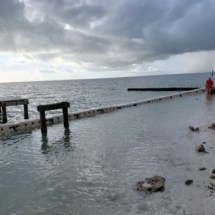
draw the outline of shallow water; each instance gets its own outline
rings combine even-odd
[[[189,137],[189,125],[198,126],[211,121],[214,116],[213,109],[215,99],[203,93],[170,100],[133,107],[106,114],[74,121],[70,121],[70,129],[64,130],[62,123],[48,128],[48,135],[42,135],[39,129],[16,133],[0,137],[0,192],[2,197],[0,203],[0,214],[14,214],[18,215],[29,214],[74,214],[87,215],[97,214],[114,215],[127,214],[131,215],[140,214],[156,214],[160,215],[175,214],[192,214],[193,203],[190,197],[190,191],[194,192],[192,187],[188,189],[184,186],[184,181],[198,174],[196,160],[189,154],[193,146],[187,144]],[[135,182],[154,175],[160,175],[166,177],[165,191],[148,195],[137,192],[134,188]]]

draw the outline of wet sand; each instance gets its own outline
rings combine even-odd
[[[200,131],[198,132],[188,131],[187,136],[188,142],[190,149],[190,159],[194,161],[196,164],[190,172],[191,174],[187,173],[186,176],[193,180],[193,183],[189,186],[185,185],[184,190],[188,195],[187,210],[190,212],[184,214],[206,215],[210,215],[214,214],[215,206],[215,190],[209,189],[208,186],[212,187],[210,183],[215,184],[215,179],[211,179],[210,177],[212,174],[213,169],[215,169],[215,140],[214,142],[215,134],[215,130],[208,128],[212,123],[206,123],[199,126]],[[198,152],[197,151],[198,146],[203,144],[205,148],[208,153]],[[199,168],[203,168],[204,166],[207,170],[200,171]]]

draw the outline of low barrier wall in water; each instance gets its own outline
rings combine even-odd
[[[68,114],[69,120],[73,120],[77,119],[82,118],[93,116],[98,114],[107,113],[121,109],[136,106],[159,101],[172,99],[177,97],[181,97],[187,95],[191,95],[205,92],[205,88],[200,88],[194,90],[177,93],[171,95],[158,97],[135,102],[112,106],[95,108],[82,111],[73,112]],[[9,123],[3,124],[0,125],[0,134],[6,134],[11,132],[29,129],[39,128],[41,127],[40,123],[40,119],[34,119],[36,118],[32,119],[24,120],[20,122]],[[47,121],[47,125],[51,125],[56,124],[63,122],[63,114],[58,114],[60,115],[55,115],[48,117],[46,117]]]

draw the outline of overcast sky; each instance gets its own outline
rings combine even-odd
[[[123,77],[145,75],[208,72],[215,68],[215,0],[209,0],[0,0],[0,82],[23,81],[52,80],[79,79],[114,77]]]

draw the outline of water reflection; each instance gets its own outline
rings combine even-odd
[[[206,103],[207,109],[208,111],[212,111],[213,108],[212,107],[213,95],[209,93],[207,94],[206,95]]]
[[[209,93],[209,94],[206,95],[207,103],[207,104],[211,104],[213,99],[213,95]]]
[[[49,147],[48,144],[48,139],[47,134],[43,133],[42,134],[42,138],[41,143],[42,141],[41,150],[43,154],[44,152],[44,155]]]
[[[71,132],[69,128],[68,128],[64,130],[64,134],[62,138],[61,138],[56,141],[52,136],[48,136],[48,134],[42,134],[41,139],[41,153],[44,154],[49,155],[49,157],[53,157],[54,156],[55,158],[60,156],[62,161],[63,159],[64,161],[63,156],[69,154],[67,153],[74,150],[74,143],[71,142]]]
[[[69,128],[66,128],[64,131],[63,141],[64,143],[64,147],[66,148],[70,147],[70,136],[71,132]]]

